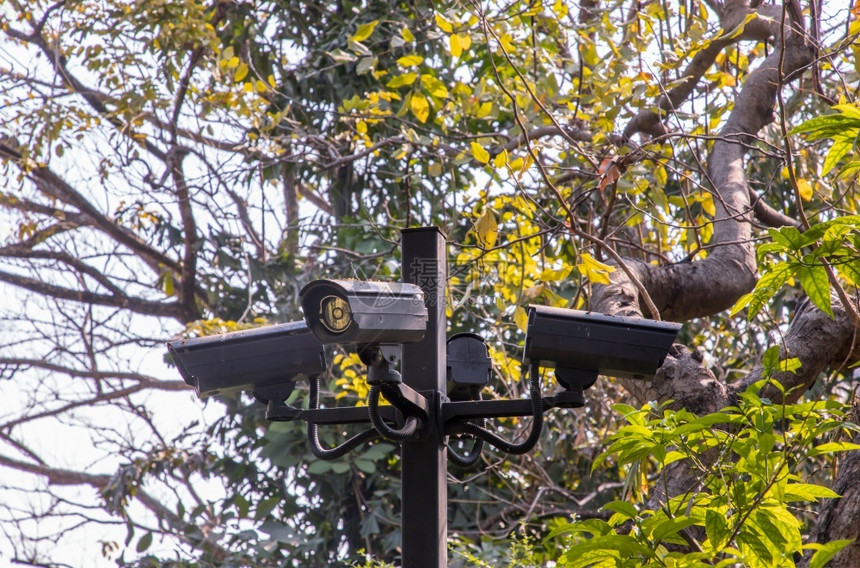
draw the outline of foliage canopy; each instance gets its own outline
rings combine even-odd
[[[545,434],[535,454],[511,459],[489,452],[480,471],[450,471],[451,564],[546,563],[571,566],[849,565],[860,561],[860,479],[854,370],[860,275],[857,159],[860,4],[697,0],[662,2],[537,1],[504,3],[345,0],[330,4],[276,0],[6,0],[0,7],[0,168],[0,281],[5,331],[0,348],[0,468],[17,474],[0,482],[5,553],[20,562],[57,564],[70,534],[108,526],[94,554],[129,565],[319,566],[371,556],[389,562],[398,557],[398,460],[391,445],[379,443],[334,462],[313,461],[300,424],[270,424],[245,394],[199,404],[163,360],[164,340],[299,319],[297,290],[319,276],[398,279],[400,228],[439,225],[449,237],[451,275],[446,299],[451,332],[478,331],[490,344],[494,378],[486,397],[520,397],[527,389],[520,367],[526,305],[536,303],[689,323],[653,382],[598,381],[581,412],[548,414]],[[354,352],[333,356],[326,403],[350,405],[365,401],[364,370]],[[528,429],[528,421],[506,420],[493,425],[509,435]]]

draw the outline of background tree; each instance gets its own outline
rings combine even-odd
[[[2,212],[5,232],[0,250],[6,331],[0,352],[4,404],[0,424],[4,529],[13,557],[22,562],[60,564],[53,542],[65,542],[76,529],[120,525],[125,537],[101,536],[103,555],[123,563],[166,564],[178,558],[208,565],[321,565],[365,551],[382,559],[397,558],[398,462],[385,443],[335,463],[312,461],[300,425],[269,424],[244,395],[208,403],[202,423],[186,417],[190,394],[163,364],[163,340],[299,318],[296,297],[303,284],[326,274],[396,280],[399,229],[435,223],[448,233],[452,252],[448,302],[451,331],[479,330],[490,342],[495,380],[484,396],[519,396],[523,389],[519,364],[526,305],[540,303],[686,322],[682,339],[653,382],[600,381],[579,413],[552,413],[538,453],[512,460],[490,453],[481,472],[452,471],[450,523],[456,562],[498,562],[514,533],[546,539],[528,549],[531,560],[651,562],[792,564],[804,554],[811,564],[857,565],[860,531],[859,459],[848,440],[856,428],[845,414],[856,393],[852,369],[858,314],[856,162],[859,7],[833,3],[690,2],[340,3],[65,0],[54,2],[7,0],[2,7]],[[341,352],[332,361],[329,404],[353,404],[367,394],[356,356]]]

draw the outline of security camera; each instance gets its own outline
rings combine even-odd
[[[652,378],[662,363],[676,337],[681,324],[614,316],[568,309],[539,306],[529,306],[524,359],[538,361],[544,366],[555,367],[557,379],[566,386],[577,386],[588,388],[600,374],[621,378],[645,380]]]
[[[452,335],[447,341],[447,389],[449,400],[458,401],[479,400],[480,391],[489,381],[491,369],[491,361],[485,341],[482,337],[474,333],[465,332]]]
[[[356,344],[361,345],[386,344],[400,344],[420,341],[425,333],[428,317],[422,289],[415,284],[351,280],[317,280],[306,285],[300,293],[302,307],[307,324],[316,337],[324,344]]]
[[[324,372],[326,368],[323,346],[310,330],[305,322],[299,321],[197,338],[176,340],[168,343],[168,348],[173,360],[185,382],[194,388],[200,397],[241,390],[254,390],[255,397],[263,403],[281,396],[286,398],[292,390],[292,381],[303,376],[310,376]]]

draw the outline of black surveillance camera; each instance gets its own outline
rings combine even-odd
[[[475,333],[464,332],[453,335],[447,341],[447,389],[449,400],[456,401],[479,400],[481,389],[489,382],[492,365],[487,346],[483,338]]]
[[[529,306],[524,359],[538,361],[544,366],[555,367],[557,379],[566,387],[575,386],[589,388],[599,374],[621,378],[646,380],[652,378],[662,363],[676,337],[681,325],[676,323],[614,316],[568,309],[539,306]]]
[[[305,285],[300,294],[305,319],[310,329],[323,344],[399,344],[421,341],[426,329],[428,316],[422,289],[414,284],[351,280],[318,280]]]
[[[201,397],[239,390],[254,390],[255,397],[262,402],[288,396],[293,387],[292,381],[301,377],[320,374],[326,370],[324,347],[303,321],[299,321],[197,338],[176,340],[168,343],[168,348],[173,360],[185,382],[194,388]]]

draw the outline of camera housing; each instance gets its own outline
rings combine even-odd
[[[587,389],[596,380],[597,374],[629,379],[650,380],[661,365],[680,329],[681,324],[607,315],[570,309],[531,305],[528,311],[528,320],[524,359],[538,361],[544,366],[556,368],[556,378],[566,386],[577,385]]]
[[[481,390],[489,382],[492,365],[484,339],[478,334],[467,332],[462,332],[451,336],[447,341],[447,359],[446,363],[447,383],[447,392],[450,400],[455,401],[479,400]]]
[[[167,344],[171,356],[185,382],[196,390],[198,396],[203,397],[240,390],[253,390],[256,397],[263,403],[283,395],[285,399],[292,390],[292,382],[305,376],[316,375],[326,370],[324,347],[303,321],[298,321],[198,338],[173,340]]]
[[[306,285],[300,292],[301,303],[308,327],[323,344],[350,344],[361,345],[384,344],[399,344],[421,341],[427,328],[428,314],[422,289],[415,284],[351,280],[316,280]]]

